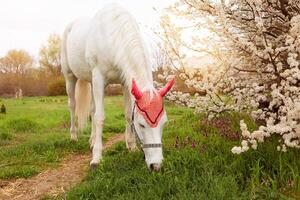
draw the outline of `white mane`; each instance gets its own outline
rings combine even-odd
[[[96,18],[103,18],[104,14],[108,20],[112,20],[109,26],[110,31],[109,32],[111,40],[111,47],[110,56],[113,61],[113,65],[118,66],[122,74],[122,78],[125,82],[127,86],[131,86],[132,78],[135,78],[138,83],[143,89],[153,90],[153,81],[148,51],[142,37],[137,23],[133,16],[126,10],[118,4],[114,3],[107,6],[105,6],[105,10],[102,9],[96,16]]]

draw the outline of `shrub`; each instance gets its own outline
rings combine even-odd
[[[2,114],[6,114],[6,108],[4,104],[2,104],[0,110],[1,115]]]
[[[123,89],[122,85],[118,84],[112,84],[108,85],[105,89],[105,94],[109,96],[113,96],[122,95],[123,93]]]
[[[48,85],[48,95],[51,96],[66,95],[65,81],[63,77],[60,77],[51,81],[50,82]]]

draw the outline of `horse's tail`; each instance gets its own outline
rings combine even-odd
[[[78,120],[78,129],[82,131],[85,127],[87,123],[89,116],[91,101],[91,85],[89,82],[82,80],[78,79],[76,83],[75,92],[75,106],[76,104],[75,110],[75,114]],[[63,34],[62,40],[61,53],[61,58],[62,70],[66,78],[70,69],[67,56],[67,43],[68,35],[72,28],[73,24],[74,23],[70,23],[67,27]]]
[[[78,79],[76,83],[75,94],[75,98],[76,106],[75,113],[77,117],[78,121],[78,128],[79,130],[83,130],[85,127],[87,123],[89,117],[90,111],[91,100],[92,96],[91,95],[91,85],[89,82],[79,79]]]
[[[62,72],[65,72],[69,70],[69,65],[67,55],[67,43],[68,35],[72,28],[73,23],[72,23],[68,25],[64,32],[62,37],[61,48],[61,62]]]

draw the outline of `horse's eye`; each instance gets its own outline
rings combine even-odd
[[[145,126],[144,125],[139,123],[139,125],[141,128],[145,128]]]

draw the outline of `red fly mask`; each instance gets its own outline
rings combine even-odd
[[[153,128],[157,126],[164,112],[163,102],[163,98],[172,87],[174,84],[175,80],[173,79],[167,83],[165,87],[164,87],[158,91],[143,91],[145,92],[140,91],[135,81],[136,80],[132,80],[132,93],[135,98],[136,102],[137,111],[141,114],[149,125]]]

